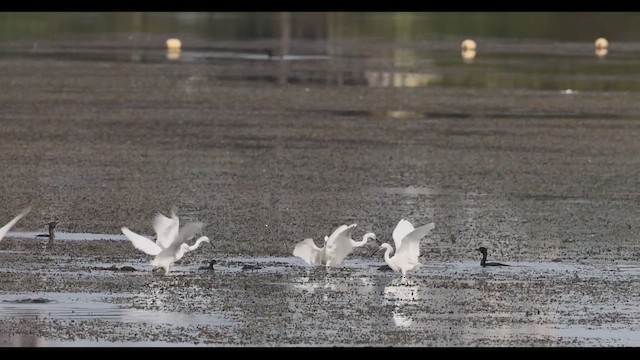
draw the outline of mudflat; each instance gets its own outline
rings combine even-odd
[[[179,61],[167,60],[161,51],[124,58],[106,45],[93,57],[68,50],[48,58],[19,49],[0,59],[4,87],[0,94],[0,165],[2,169],[0,221],[6,222],[28,205],[34,208],[11,231],[45,231],[48,221],[59,220],[57,232],[119,235],[122,226],[152,237],[151,220],[157,211],[167,214],[175,206],[182,221],[202,221],[211,241],[176,264],[176,275],[152,274],[149,258],[125,240],[75,240],[8,237],[0,241],[0,330],[7,344],[85,346],[99,345],[328,346],[636,346],[640,345],[637,210],[640,175],[640,95],[632,91],[602,89],[573,92],[518,86],[511,88],[437,82],[455,71],[488,71],[480,57],[472,64],[414,65],[407,69],[367,57],[289,61],[273,59],[261,61],[214,59],[185,51]],[[412,286],[399,285],[399,274],[378,270],[384,263],[374,244],[355,251],[339,269],[312,268],[291,254],[296,243],[311,236],[318,244],[340,224],[357,223],[356,240],[370,230],[387,243],[397,222],[404,217],[417,226],[435,221],[436,227],[421,243],[423,267],[411,275]],[[506,268],[480,268],[477,246],[489,247],[489,259],[514,265]],[[601,81],[627,81],[623,73]],[[402,87],[382,80],[399,76]],[[212,270],[202,269],[212,259],[217,260]],[[315,43],[302,47],[312,56]],[[375,43],[375,51],[384,51],[386,44]]]

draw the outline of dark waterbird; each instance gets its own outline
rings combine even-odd
[[[217,260],[210,260],[207,266],[202,266],[197,269],[200,270],[205,270],[214,271],[214,269],[213,265],[217,263]]]
[[[53,222],[49,222],[48,227],[49,233],[47,234],[39,234],[35,236],[37,237],[48,237],[50,242],[54,240],[55,236],[54,230],[58,223],[58,221],[51,221]]]
[[[511,266],[506,264],[495,262],[488,262],[486,261],[487,257],[487,248],[485,247],[480,247],[476,249],[476,250],[482,253],[482,257],[480,265],[483,267],[490,266]]]

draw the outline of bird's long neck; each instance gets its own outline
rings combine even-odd
[[[384,259],[387,264],[391,266],[391,258],[390,256],[393,251],[394,251],[391,247],[387,247],[385,250]]]
[[[58,223],[50,223],[49,226],[49,243],[52,243],[55,237],[54,229],[57,224]]]
[[[487,253],[485,252],[482,253],[481,266],[485,266],[487,257]]]
[[[365,245],[369,240],[374,238],[374,235],[370,233],[368,233],[364,235],[362,240],[360,241],[353,241],[352,239],[352,245],[355,247],[360,247]]]
[[[190,251],[190,248],[188,244],[184,243],[183,243],[175,254],[174,258],[177,259],[181,259],[186,253]]]
[[[54,239],[55,236],[54,229],[57,224],[52,222],[52,223],[49,224],[49,237],[50,239]]]
[[[193,246],[189,246],[188,249],[190,251],[192,251],[198,248],[202,242],[209,242],[209,238],[205,236],[202,236],[197,240]]]

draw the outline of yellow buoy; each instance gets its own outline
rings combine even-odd
[[[167,39],[166,42],[167,50],[172,51],[178,51],[181,49],[181,45],[182,45],[180,40],[176,38],[169,38],[171,39]]]
[[[476,42],[475,41],[470,39],[467,39],[462,42],[461,47],[463,51],[470,50],[476,50],[477,46]]]
[[[595,48],[598,49],[607,49],[609,44],[607,39],[601,37],[595,40]]]

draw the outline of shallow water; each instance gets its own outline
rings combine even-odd
[[[0,310],[3,320],[28,319],[55,320],[67,320],[78,321],[95,319],[108,321],[156,324],[164,324],[174,326],[206,325],[215,326],[231,325],[232,322],[215,316],[211,314],[189,314],[166,312],[155,312],[132,308],[124,308],[108,301],[116,295],[110,294],[88,293],[41,293],[34,304],[31,298],[12,296],[0,296]],[[134,296],[129,294],[117,294],[121,301]]]
[[[171,342],[155,341],[120,342],[112,342],[101,340],[79,340],[61,341],[51,340],[40,337],[25,335],[17,335],[6,339],[0,338],[0,346],[7,347],[184,347],[205,346],[209,347],[214,345],[198,343],[198,342],[192,344]]]
[[[62,240],[127,240],[126,236],[122,235],[114,234],[105,234],[83,233],[55,232],[55,241]],[[48,236],[37,236],[40,235],[48,235],[41,232],[31,231],[9,231],[6,236],[11,237],[19,238],[38,239],[36,238],[48,239]]]
[[[68,346],[67,340],[60,341],[47,329],[60,323],[81,329],[90,324],[104,324],[122,332],[107,345],[140,346],[152,345],[140,331],[162,344],[165,340],[183,346],[200,345],[282,345],[289,346],[378,345],[467,346],[526,343],[547,346],[637,346],[640,339],[637,335],[640,307],[633,295],[639,271],[628,266],[611,266],[603,264],[512,262],[510,267],[483,268],[476,262],[428,262],[409,276],[411,285],[402,285],[398,273],[377,270],[382,264],[381,259],[358,258],[348,259],[338,268],[311,267],[294,257],[250,257],[224,256],[214,264],[214,271],[199,270],[199,265],[178,265],[172,276],[153,274],[150,267],[132,262],[138,270],[126,276],[138,284],[133,291],[96,292],[101,283],[122,275],[100,272],[82,273],[59,266],[59,276],[68,279],[70,291],[77,280],[80,284],[95,283],[91,293],[75,292],[53,293],[48,292],[4,293],[0,302],[1,323],[34,323],[41,335],[37,346]],[[105,339],[90,340],[93,335],[70,330],[80,344],[103,346]],[[242,265],[257,265],[261,268],[243,271]],[[338,328],[350,330],[342,336],[334,337]],[[225,333],[222,339],[207,334]],[[23,301],[38,298],[38,303]],[[16,272],[6,273],[10,277],[17,276]],[[306,329],[302,334],[293,329]]]

